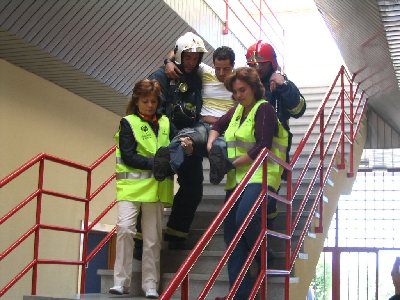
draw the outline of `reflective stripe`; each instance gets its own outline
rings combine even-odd
[[[177,237],[182,238],[186,238],[188,237],[188,233],[186,232],[181,231],[173,229],[169,227],[167,227],[166,230],[166,234]]]
[[[252,142],[234,141],[229,141],[231,142],[227,142],[227,146],[233,148],[237,147],[236,146],[249,150],[256,144]],[[279,144],[273,141],[271,146],[280,150],[280,152],[286,153],[286,151],[287,147]]]
[[[274,211],[276,212],[269,213],[267,216],[268,219],[272,219],[272,220],[276,218],[278,215],[278,211]]]
[[[268,164],[271,165],[278,165],[275,161],[271,160],[268,160]],[[227,159],[232,163],[233,163],[234,160],[242,156],[237,156],[235,157]]]
[[[124,162],[121,157],[116,157],[116,164],[124,164]]]
[[[233,148],[239,147],[243,148],[247,150],[249,150],[257,143],[253,142],[246,142],[237,140],[235,141],[231,141],[227,142],[227,146]]]
[[[151,178],[153,175],[154,174],[150,171],[146,171],[148,172],[122,172],[116,173],[116,178],[117,180],[124,179],[144,179]]]
[[[303,108],[305,104],[305,99],[301,96],[300,95],[300,100],[298,105],[292,109],[290,109],[288,110],[290,114],[295,115],[299,114]]]

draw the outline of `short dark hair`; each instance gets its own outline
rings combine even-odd
[[[215,49],[215,51],[213,53],[213,63],[215,63],[215,60],[224,60],[229,59],[230,62],[233,67],[235,64],[235,54],[232,48],[226,46],[222,46]]]

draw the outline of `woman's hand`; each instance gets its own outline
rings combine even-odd
[[[184,137],[180,138],[182,148],[184,149],[185,154],[190,155],[194,154],[193,153],[194,148],[193,145],[193,141],[188,137]]]
[[[253,161],[253,159],[247,154],[240,156],[233,161],[232,164],[235,167],[245,164],[254,162]]]
[[[182,73],[176,65],[172,62],[167,62],[165,66],[165,72],[168,78],[173,79],[179,79],[182,74]]]

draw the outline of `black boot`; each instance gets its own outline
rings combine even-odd
[[[209,154],[210,170],[210,182],[215,185],[219,184],[222,180],[226,173],[233,168],[233,165],[227,160],[225,156],[224,151],[221,147],[213,145],[210,150]]]
[[[170,152],[168,147],[160,147],[157,151],[154,157],[153,168],[153,172],[154,176],[157,181],[162,181],[169,176],[172,176],[174,173],[170,165]]]

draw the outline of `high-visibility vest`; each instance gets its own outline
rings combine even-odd
[[[156,202],[161,201],[167,206],[171,206],[173,201],[173,182],[172,178],[168,178],[160,182],[155,179],[151,170],[145,170],[133,168],[126,165],[123,161],[121,156],[121,152],[119,148],[119,139],[120,129],[115,135],[117,147],[116,152],[116,192],[117,200],[122,200],[144,202]],[[158,137],[147,123],[137,116],[132,114],[124,117],[129,123],[137,143],[137,153],[146,157],[153,157],[158,148],[169,145],[170,126],[168,118],[163,116],[158,120],[159,125]]]
[[[228,127],[224,135],[227,145],[228,158],[232,161],[236,159],[237,157],[245,155],[256,143],[255,134],[255,116],[258,108],[262,103],[266,103],[266,101],[262,99],[257,101],[241,125],[240,122],[244,110],[243,106],[239,104],[235,110]],[[288,133],[277,119],[278,123],[278,135],[273,137],[271,151],[285,162],[286,152],[288,144]],[[243,178],[251,166],[251,162],[237,167],[229,171],[227,175],[226,189],[229,190],[234,188]],[[267,181],[268,185],[276,190],[279,188],[283,169],[280,165],[269,159],[268,166]],[[249,182],[252,183],[262,183],[262,165],[259,167]]]

